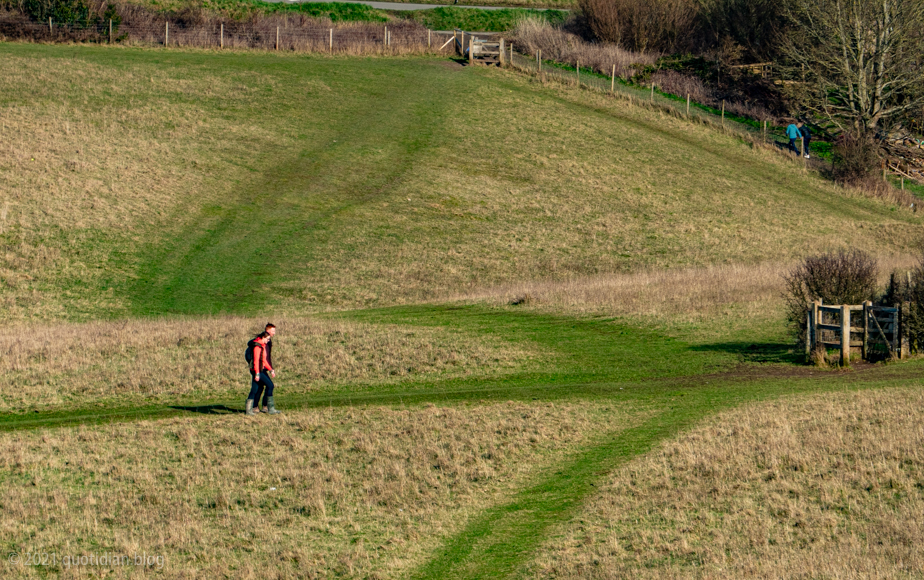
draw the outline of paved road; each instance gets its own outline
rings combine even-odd
[[[432,9],[450,4],[430,4],[408,3],[385,2],[369,0],[336,0],[339,2],[344,3],[365,4],[377,9],[403,11]],[[487,10],[497,10],[511,7],[483,6],[455,5],[455,7],[464,8],[475,8]],[[303,2],[325,2],[330,0],[264,0],[270,2],[284,2],[288,3]]]

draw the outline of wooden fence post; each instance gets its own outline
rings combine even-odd
[[[689,118],[690,112],[690,103],[691,97],[689,93],[688,93],[687,97],[686,108],[686,113]]]
[[[725,123],[724,121],[725,117],[725,100],[722,101],[722,106],[721,119],[723,127],[724,127]]]
[[[506,54],[506,50],[505,43],[503,38],[501,38],[499,48],[499,63],[501,67],[505,67]]]
[[[223,21],[220,26],[220,47],[222,50],[224,45],[223,38]]]
[[[431,32],[432,32],[429,28],[428,30],[428,49],[431,49],[432,47],[432,37]]]
[[[277,25],[276,36],[275,50],[279,51],[280,41],[280,27],[278,26]]]
[[[896,345],[895,351],[899,359],[904,358],[905,351],[902,333],[903,333],[902,316],[902,304],[900,303],[895,306],[897,306],[897,310],[895,314],[895,325],[893,329],[893,339]]]
[[[510,45],[510,65],[513,66],[514,62],[514,45],[512,42]]]
[[[49,33],[52,34],[53,32],[52,18],[50,16],[48,20],[49,24]]]
[[[840,364],[845,367],[849,366],[850,352],[850,310],[848,305],[841,305],[841,357]]]
[[[112,19],[110,19],[109,22],[109,41],[108,41],[111,45],[112,41],[112,28],[113,30],[112,23]]]
[[[333,28],[330,29],[329,44],[329,52],[332,53],[333,45]]]
[[[470,33],[469,40],[469,64],[473,64],[474,60],[474,53],[473,49],[474,45],[474,38]]]
[[[538,73],[540,76],[540,81],[541,79],[541,61],[542,63],[541,54],[541,49],[538,49],[537,52]]]
[[[580,87],[580,62],[576,60],[576,82],[578,87]]]
[[[611,93],[615,93],[615,78],[616,66],[615,63],[612,67],[611,86]]]
[[[868,360],[870,355],[869,348],[869,317],[871,313],[872,303],[871,301],[863,301],[863,341],[861,353],[862,359]]]
[[[805,345],[805,349],[806,361],[810,360],[812,348],[812,339],[813,323],[812,316],[813,310],[809,308],[806,313],[806,324]]]
[[[812,319],[813,325],[811,331],[810,339],[812,351],[816,350],[819,342],[819,334],[818,325],[822,323],[822,314],[820,310],[821,303],[820,299],[813,302],[812,313]]]

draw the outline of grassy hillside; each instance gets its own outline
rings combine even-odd
[[[61,554],[162,554],[164,575],[420,578],[587,576],[598,561],[627,575],[691,575],[725,557],[747,576],[753,559],[777,563],[815,538],[827,575],[847,575],[856,562],[839,557],[877,534],[893,545],[865,551],[888,576],[900,571],[918,537],[890,532],[914,522],[920,503],[912,487],[920,457],[902,406],[919,405],[922,362],[855,366],[851,372],[804,367],[785,338],[778,282],[794,258],[825,249],[859,246],[881,257],[883,268],[906,265],[921,228],[916,214],[838,189],[783,157],[705,127],[586,91],[539,84],[516,74],[431,58],[334,58],[246,52],[0,44],[0,340],[0,365],[12,386],[0,405],[0,478],[6,490],[0,548],[17,557],[37,548]],[[284,415],[245,418],[243,344],[267,319],[279,323],[277,401]],[[836,455],[832,435],[855,430],[834,484],[812,487],[826,472],[803,472],[800,466]],[[818,450],[760,446],[780,432],[806,433]],[[794,394],[809,403],[757,412],[733,409]],[[870,450],[880,422],[906,434],[895,447]],[[32,577],[69,571],[15,565],[10,558],[5,577]],[[749,427],[720,432],[714,425],[684,434],[721,411],[721,422]],[[831,422],[764,420],[792,414]],[[779,466],[772,479],[749,458]],[[755,528],[778,543],[754,546]],[[873,521],[876,511],[895,508],[898,517]],[[624,492],[638,481],[652,482],[637,496]],[[768,575],[799,575],[781,562]],[[843,544],[831,541],[832,530],[850,530]],[[879,398],[864,391],[903,387]]]
[[[924,563],[919,550],[922,529],[917,522],[924,508],[920,479],[924,463],[920,443],[920,389],[899,389],[883,391],[789,398],[726,412],[613,473],[608,482],[535,558],[524,578],[648,578],[707,577],[720,579],[751,578],[838,577],[846,570],[859,577],[917,578]]]
[[[566,89],[552,90],[500,71],[461,68],[448,61],[328,58],[7,44],[0,46],[4,145],[0,150],[5,201],[2,308],[4,318],[80,319],[131,315],[301,312],[438,299],[464,291],[526,280],[557,280],[642,269],[791,259],[812,251],[852,245],[878,253],[906,251],[915,242],[919,218],[876,201],[845,197],[844,192],[770,152],[756,151],[730,137],[618,101]]]

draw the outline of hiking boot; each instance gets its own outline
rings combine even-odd
[[[254,402],[253,399],[248,399],[246,400],[245,409],[245,415],[251,416],[255,414],[254,406]]]
[[[274,397],[268,397],[266,403],[266,408],[265,412],[269,414],[281,414],[275,407],[274,402]]]

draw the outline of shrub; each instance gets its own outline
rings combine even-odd
[[[908,301],[908,308],[904,315],[904,327],[908,337],[911,349],[917,352],[924,352],[924,252],[916,268],[911,270],[910,284],[906,287],[902,297]]]
[[[697,15],[696,4],[691,0],[579,0],[578,3],[593,33],[602,40],[612,42],[627,50],[643,52],[650,51],[675,52],[688,46]]]
[[[53,22],[63,24],[74,24],[84,26],[89,26],[91,19],[91,10],[87,0],[25,0],[22,5],[25,13],[31,18],[40,22],[45,22],[50,18]]]
[[[840,135],[835,144],[834,153],[835,166],[834,175],[835,180],[841,183],[852,184],[862,183],[870,177],[879,164],[880,160],[875,142],[869,135],[850,133]]]
[[[589,67],[597,72],[608,75],[612,72],[611,66],[616,65],[619,76],[631,76],[634,65],[653,65],[656,59],[653,55],[627,51],[613,44],[595,43],[586,42],[580,37],[565,29],[551,25],[546,21],[533,18],[525,18],[519,22],[511,36],[511,40],[522,53],[535,55],[541,49],[544,58],[564,63],[575,63],[579,61],[583,67]]]
[[[785,298],[787,307],[788,321],[799,343],[804,345],[806,338],[806,312],[813,302],[819,299],[828,304],[858,304],[876,298],[877,288],[878,267],[875,259],[865,252],[857,250],[843,251],[808,257],[785,277]]]
[[[651,83],[658,87],[660,90],[683,97],[689,94],[694,103],[712,104],[715,99],[711,90],[697,77],[672,70],[662,70],[654,73],[651,77]]]

